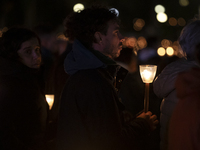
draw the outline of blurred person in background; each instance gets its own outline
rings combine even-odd
[[[62,49],[64,48],[63,46],[65,46],[65,50],[59,55],[55,61],[51,69],[50,75],[51,74],[50,78],[52,82],[52,86],[51,84],[53,90],[52,93],[54,96],[54,102],[52,107],[50,111],[49,112],[49,130],[48,134],[49,140],[49,149],[55,149],[55,143],[57,128],[58,117],[60,106],[61,95],[65,84],[68,78],[69,78],[69,74],[66,73],[64,69],[64,61],[68,53],[71,51],[72,47],[72,43],[68,41],[58,41],[60,42],[64,42],[62,46]]]
[[[200,127],[200,118],[199,120],[200,112],[200,68],[192,68],[191,70],[180,73],[177,78],[175,85],[177,93],[177,96],[179,100],[175,108],[170,121],[169,130],[169,150],[175,150],[179,149],[184,150],[196,150],[200,149],[200,133],[199,129]],[[194,55],[199,65],[200,62],[200,44],[198,44],[195,51]]]
[[[161,150],[167,150],[168,148],[168,139],[169,123],[170,119],[175,107],[179,100],[177,96],[177,90],[176,92],[175,82],[179,73],[184,71],[189,70],[193,67],[198,67],[197,63],[196,63],[194,55],[195,47],[200,41],[200,20],[193,20],[193,21],[184,27],[181,33],[179,38],[179,42],[181,49],[183,52],[183,57],[167,65],[158,76],[155,80],[153,84],[154,91],[156,95],[160,98],[163,98],[160,108],[161,113],[160,120],[160,140],[161,138],[160,146]]]
[[[35,33],[28,29],[24,28],[13,27],[3,34],[0,40],[0,123],[0,150],[42,150],[46,149],[45,142],[45,135],[47,126],[48,116],[48,105],[45,98],[44,89],[43,70],[41,66],[42,59],[41,56],[41,48],[40,41],[38,37]]]
[[[39,24],[33,28],[33,31],[39,36],[41,43],[41,53],[43,65],[45,70],[44,70],[45,88],[45,93],[48,94],[52,94],[53,92],[52,81],[53,83],[51,76],[51,71],[52,67],[54,64],[58,54],[58,49],[56,33],[56,28],[50,24]]]
[[[75,150],[79,149],[88,150],[127,150],[136,148],[140,148],[137,142],[142,142],[143,146],[145,143],[144,138],[153,130],[155,129],[158,122],[155,115],[152,115],[151,111],[142,114],[133,119],[125,120],[123,112],[125,110],[123,105],[119,100],[117,93],[113,84],[115,83],[116,71],[118,70],[118,66],[114,60],[114,58],[118,57],[122,48],[121,44],[124,39],[119,31],[119,20],[116,15],[115,11],[109,10],[107,7],[93,6],[77,13],[74,12],[67,17],[65,25],[66,29],[66,35],[70,40],[74,41],[72,49],[67,56],[64,63],[65,70],[70,76],[64,88],[61,99],[60,109],[58,122],[57,145],[57,150],[66,149]]]

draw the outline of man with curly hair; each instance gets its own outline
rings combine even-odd
[[[130,118],[125,121],[124,114],[124,106],[119,100],[114,86],[113,85],[118,67],[114,60],[114,58],[118,57],[122,48],[122,41],[124,40],[119,30],[119,20],[115,12],[105,7],[94,7],[94,6],[77,13],[73,13],[67,17],[65,25],[66,29],[65,35],[74,41],[72,51],[67,56],[64,63],[65,71],[71,76],[65,85],[61,99],[60,111],[58,124],[57,145],[57,150],[127,150],[137,148],[138,144],[155,128],[158,122],[157,117],[150,112],[143,113],[136,118]]]

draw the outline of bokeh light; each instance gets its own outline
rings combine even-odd
[[[189,1],[187,0],[179,0],[179,4],[182,6],[188,6],[189,5]]]
[[[146,47],[147,46],[147,42],[145,38],[141,36],[141,37],[138,38],[137,42],[139,49],[142,49]]]
[[[161,46],[165,48],[167,48],[167,47],[171,46],[172,42],[171,41],[167,39],[163,39],[161,42]]]
[[[157,50],[157,54],[160,56],[164,56],[166,52],[165,53],[165,48],[161,47],[160,46]]]
[[[170,17],[172,18],[169,18],[169,24],[172,26],[176,26],[177,25],[177,21],[174,17]]]
[[[174,55],[177,55],[178,57],[179,53],[178,55],[179,51],[179,45],[178,41],[174,41],[172,45],[172,47],[174,50]]]
[[[165,13],[159,12],[161,13],[158,13],[156,17],[159,22],[163,23],[167,21],[168,17]]]
[[[144,26],[145,25],[145,21],[143,19],[137,18],[139,19],[134,19],[133,24],[134,22],[133,27],[136,31],[140,31]]]
[[[76,3],[78,4],[75,4],[73,8],[74,12],[78,12],[78,13],[83,10],[84,10],[84,5],[80,3]]]
[[[131,48],[135,47],[137,43],[137,39],[134,37],[127,37],[129,38],[125,38],[125,45],[123,46]]]
[[[174,49],[172,47],[168,47],[166,50],[167,55],[170,56],[174,55]]]
[[[184,18],[178,18],[178,25],[181,26],[185,26],[186,24],[186,22]]]
[[[156,13],[162,13],[160,12],[164,13],[165,11],[165,7],[161,5],[156,5],[154,9]]]
[[[115,8],[112,8],[109,10],[114,10],[118,18],[119,15],[119,11]]]

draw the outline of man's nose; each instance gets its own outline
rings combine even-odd
[[[34,60],[39,58],[39,55],[34,51],[33,50],[32,57]]]
[[[124,35],[123,37],[121,33],[119,33],[119,36],[120,42],[124,42],[125,40]]]

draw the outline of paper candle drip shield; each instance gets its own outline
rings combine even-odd
[[[140,67],[140,74],[143,82],[146,83],[152,83],[154,79],[156,74],[157,66],[155,65],[142,65],[138,66]]]

